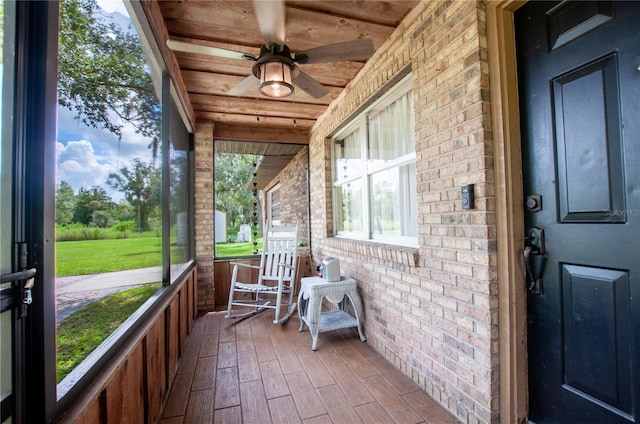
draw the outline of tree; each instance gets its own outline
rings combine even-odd
[[[113,21],[109,21],[99,13],[100,9],[95,0],[65,0],[61,2],[60,23],[59,72],[58,98],[59,104],[77,113],[77,118],[86,125],[107,130],[121,137],[123,125],[125,121],[133,125],[138,133],[153,139],[150,145],[154,150],[154,158],[159,136],[159,124],[161,120],[161,109],[156,98],[152,80],[137,33],[133,30],[125,31]]]
[[[171,157],[170,178],[170,197],[171,225],[175,224],[176,215],[187,210],[188,208],[188,197],[189,193],[188,180],[188,157],[186,152],[177,151],[174,156]]]
[[[120,168],[119,173],[111,173],[107,180],[107,184],[111,187],[123,193],[127,201],[135,207],[137,218],[136,222],[138,230],[144,230],[148,229],[148,217],[153,208],[158,202],[159,192],[160,178],[160,171],[155,169],[152,165],[143,163],[139,158],[135,158],[131,169],[127,167]]]
[[[74,209],[76,205],[76,197],[73,188],[65,181],[61,181],[56,190],[56,223],[62,225],[68,224],[72,222]]]
[[[89,189],[80,188],[76,197],[76,203],[73,214],[73,222],[81,223],[90,226],[107,227],[109,224],[110,212],[114,205],[112,200],[103,188],[96,186]]]
[[[251,191],[247,186],[250,181],[254,167],[256,157],[252,155],[229,154],[225,153],[217,153],[215,160],[215,195],[216,209],[226,212],[229,226],[233,226],[251,222],[256,208],[253,205],[255,199]]]

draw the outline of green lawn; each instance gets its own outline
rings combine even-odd
[[[161,265],[161,237],[148,237],[146,238],[107,239],[100,240],[66,241],[56,243],[56,275],[60,277],[74,275],[84,275],[143,268]],[[246,243],[228,243],[216,245],[216,257],[227,257],[251,255],[254,247],[252,242]],[[262,238],[258,243],[258,249],[262,249]],[[183,249],[176,245],[175,249]]]
[[[217,258],[223,257],[244,256],[253,254],[254,247],[252,242],[245,242],[241,243],[224,243],[215,245],[215,253]],[[259,238],[257,248],[262,250],[262,244],[263,240]]]
[[[95,349],[128,318],[154,293],[161,287],[161,283],[151,283],[111,295],[88,305],[75,312],[60,323],[57,328],[57,381],[59,382]]]
[[[135,238],[60,242],[56,243],[56,275],[59,277],[73,275],[82,275],[143,268],[161,265],[162,258],[161,253],[161,238],[156,236],[151,238]]]

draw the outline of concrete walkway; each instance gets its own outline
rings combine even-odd
[[[78,309],[111,294],[131,288],[162,280],[161,267],[144,268],[124,271],[78,276],[60,277],[56,278],[57,323],[59,323]]]

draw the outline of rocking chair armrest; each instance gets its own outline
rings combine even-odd
[[[295,268],[295,266],[284,263],[279,263],[279,266],[281,266],[291,270],[294,270]]]
[[[235,262],[230,262],[231,265],[243,267],[248,268],[256,269],[260,269],[260,266],[247,264],[243,263]]]

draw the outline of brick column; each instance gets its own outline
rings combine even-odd
[[[215,207],[214,190],[214,153],[213,132],[214,126],[212,122],[197,122],[195,130],[195,185],[194,189],[195,205],[195,255],[198,265],[198,279],[197,283],[198,309],[202,311],[213,310],[215,305],[214,292],[214,211]]]

